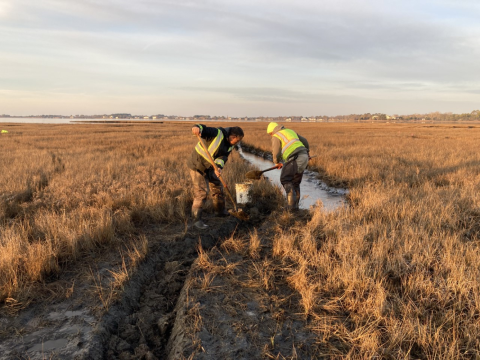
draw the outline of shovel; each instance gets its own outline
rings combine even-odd
[[[256,180],[260,179],[263,173],[269,171],[276,169],[279,167],[275,166],[262,171],[258,170],[254,170],[247,172],[245,176],[246,176],[247,179]],[[309,157],[309,160],[316,157],[318,155],[314,155]]]
[[[235,211],[231,211],[230,214],[235,217],[241,220],[248,220],[248,214],[244,213],[242,209],[237,209],[237,206],[227,186],[227,185],[222,176],[218,176],[224,187],[233,205]],[[201,137],[200,135],[196,135],[200,142],[200,143],[204,150],[207,154],[209,158],[209,161],[213,167],[216,172],[218,172],[218,168],[213,159],[211,155],[208,151],[208,149],[204,141]]]
[[[265,172],[277,169],[277,166],[273,166],[275,167],[272,167],[262,171],[258,170],[252,170],[246,173],[246,175],[245,175],[247,179],[257,180],[261,178],[261,175]]]

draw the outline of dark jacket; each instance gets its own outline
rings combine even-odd
[[[212,157],[214,161],[219,160],[223,160],[223,165],[227,162],[228,156],[234,147],[229,143],[228,138],[229,128],[218,128],[208,127],[202,124],[198,124],[194,125],[201,129],[201,136],[205,141],[207,148],[218,135],[218,130],[222,131],[224,137],[218,148]],[[211,168],[213,166],[194,149],[187,163],[187,165],[190,169],[204,173],[206,169]],[[222,169],[224,169],[222,165],[217,163],[217,166]]]

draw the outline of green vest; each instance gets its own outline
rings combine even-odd
[[[282,156],[284,160],[287,160],[289,156],[293,153],[293,151],[300,147],[304,147],[303,143],[299,139],[297,135],[293,130],[288,129],[284,129],[275,133],[273,136],[277,138],[281,141],[282,149]]]

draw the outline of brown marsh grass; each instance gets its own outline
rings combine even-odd
[[[349,187],[349,206],[332,213],[313,210],[309,221],[296,221],[293,215],[280,212],[269,255],[263,258],[256,232],[250,234],[245,245],[233,237],[225,242],[225,251],[243,251],[255,265],[253,275],[267,291],[275,286],[273,274],[282,279],[299,298],[298,304],[313,331],[318,334],[318,345],[326,356],[344,358],[470,359],[480,357],[480,270],[479,263],[480,199],[480,155],[476,148],[480,138],[480,127],[382,124],[295,124],[287,124],[309,140],[312,154],[318,155],[311,163],[328,184]],[[10,126],[8,136],[2,136],[0,188],[0,300],[6,301],[27,291],[30,284],[44,280],[49,275],[72,263],[86,252],[119,246],[120,235],[133,233],[136,226],[151,222],[180,223],[187,221],[192,196],[185,162],[195,142],[189,131],[192,124],[132,125],[32,125]],[[270,151],[270,138],[265,132],[267,123],[244,123],[245,142],[259,150]],[[247,166],[235,154],[224,171],[230,186],[240,179]],[[234,271],[227,264],[214,265],[205,253],[200,260],[206,270],[218,275]],[[215,277],[204,278],[203,288],[207,289]]]
[[[102,250],[118,252],[124,245],[124,239],[134,236],[136,227],[153,222],[168,224],[181,224],[188,221],[192,202],[191,181],[186,162],[196,142],[190,131],[192,125],[184,123],[162,124],[132,124],[106,125],[102,124],[48,125],[2,125],[10,132],[1,136],[0,173],[0,302],[13,302],[31,296],[30,287],[61,271],[66,266],[71,265],[87,253]],[[234,152],[224,174],[234,197],[236,179],[241,179],[250,168]],[[137,246],[144,249],[143,239]]]
[[[480,194],[480,154],[478,150],[480,127],[444,125],[422,126],[391,124],[285,124],[309,139],[312,154],[319,156],[312,162],[329,184],[349,187],[349,207],[329,214],[316,209],[307,224],[282,227],[273,240],[273,256],[280,262],[290,287],[300,295],[302,308],[314,331],[318,333],[319,344],[329,356],[350,358],[467,359],[480,357]],[[266,124],[254,124],[245,142],[261,151],[270,151],[270,138],[265,133]]]

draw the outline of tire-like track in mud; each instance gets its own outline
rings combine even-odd
[[[176,316],[175,308],[191,266],[197,257],[199,243],[206,251],[216,245],[218,241],[229,237],[239,226],[248,227],[232,217],[225,219],[210,219],[209,223],[215,222],[211,229],[204,232],[192,230],[167,241],[156,242],[149,250],[149,256],[126,286],[122,300],[106,314],[97,330],[97,341],[105,346],[93,347],[88,357],[95,359],[162,359],[169,358],[168,352],[179,351],[168,344]],[[152,228],[145,233],[146,237],[153,238],[161,230],[157,228]]]

